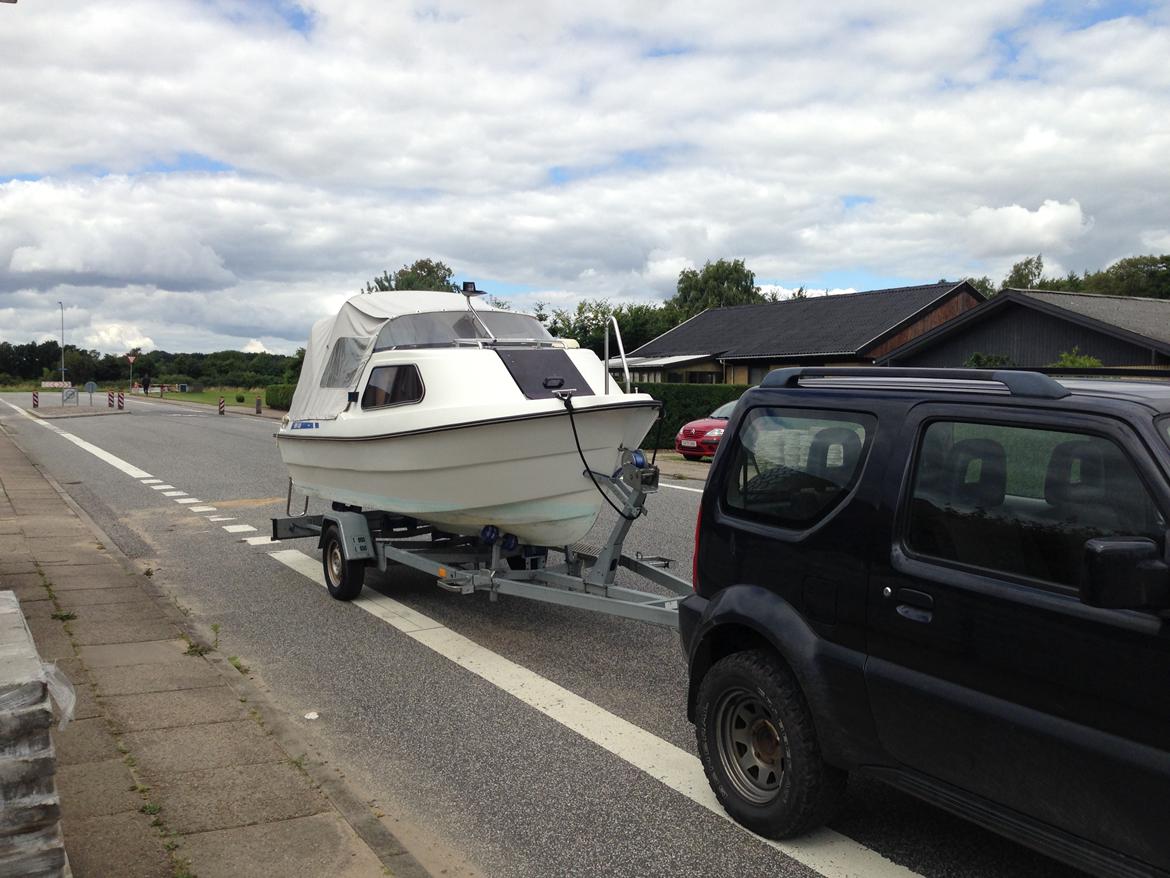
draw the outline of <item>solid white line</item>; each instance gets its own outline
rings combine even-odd
[[[240,524],[236,525],[224,525],[223,528],[227,533],[235,533],[254,532],[258,529],[248,524]]]
[[[209,516],[207,521],[215,522],[228,521],[232,521],[237,520],[233,517],[223,516]]]
[[[698,493],[702,493],[704,489],[687,487],[665,483],[660,482],[660,486],[677,490]]]
[[[104,450],[46,421],[32,415],[20,407],[12,404],[6,400],[0,400],[20,414],[63,438],[126,474],[138,479],[151,478],[151,474]]]
[[[186,496],[186,492],[179,490],[174,490],[172,491],[166,491],[162,492],[162,496],[169,497],[173,497]]]
[[[179,504],[192,504],[201,503],[202,501],[197,498],[186,497],[182,498],[177,498],[173,501]]]
[[[718,816],[732,822],[710,788],[697,757],[514,662],[483,647],[434,620],[390,598],[367,591],[353,603],[419,642],[610,752]],[[830,878],[910,878],[917,874],[894,863],[874,851],[830,829],[824,827],[798,841],[778,842],[752,835],[757,840]],[[320,585],[324,585],[322,566],[312,558],[295,549],[270,553],[272,557]]]
[[[213,506],[201,505],[203,506],[193,506],[189,507],[189,511],[199,513],[203,513],[216,511],[217,508]]]

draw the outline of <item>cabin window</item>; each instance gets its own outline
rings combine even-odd
[[[421,377],[416,366],[412,365],[376,366],[372,371],[362,396],[361,407],[365,409],[416,403],[422,400],[424,394]]]
[[[320,380],[320,388],[352,388],[366,359],[372,337],[340,337],[336,341]]]

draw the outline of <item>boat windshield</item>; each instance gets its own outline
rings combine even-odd
[[[384,324],[373,350],[378,351],[401,348],[454,346],[461,340],[485,340],[489,338],[475,317],[481,319],[496,339],[549,341],[553,338],[537,319],[529,315],[497,311],[476,311],[474,316],[466,310],[456,310],[400,316]]]

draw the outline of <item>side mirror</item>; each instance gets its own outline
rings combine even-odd
[[[1147,538],[1125,537],[1091,539],[1086,542],[1080,587],[1080,600],[1087,605],[1101,608],[1161,610],[1170,608],[1170,569],[1160,556],[1155,542]]]

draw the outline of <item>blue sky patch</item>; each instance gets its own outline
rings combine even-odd
[[[142,171],[149,173],[171,173],[194,172],[221,173],[236,170],[232,166],[202,154],[193,152],[182,152],[168,160],[156,160],[143,167]]]

